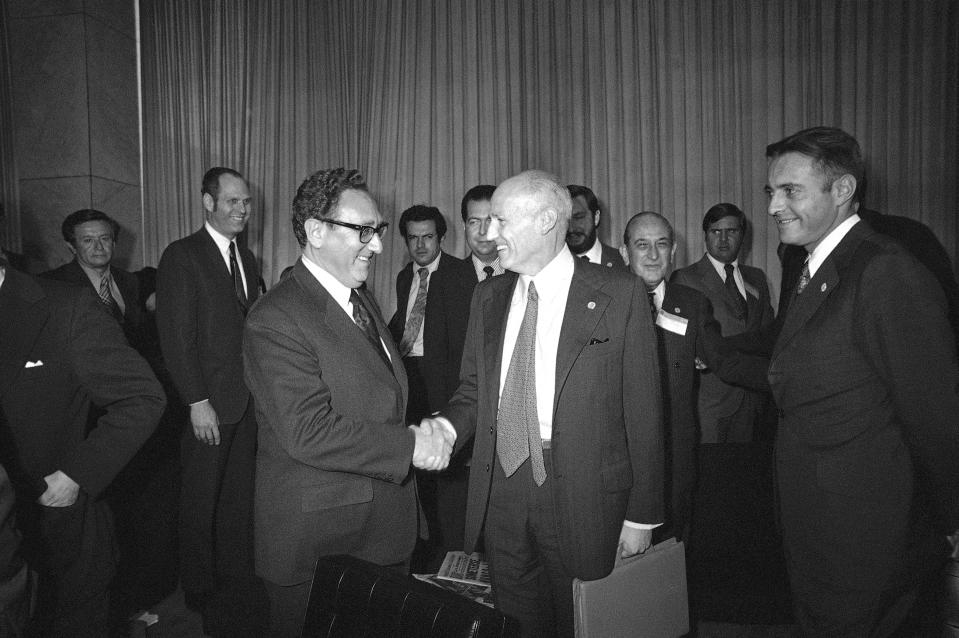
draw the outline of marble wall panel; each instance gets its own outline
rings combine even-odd
[[[88,78],[91,175],[131,184],[139,184],[139,152],[136,59],[135,41],[92,18],[86,18],[87,74]]]
[[[85,10],[88,15],[108,25],[131,39],[135,39],[135,17],[134,0],[87,0],[85,4]]]
[[[114,262],[118,267],[128,270],[137,270],[143,266],[142,237],[142,216],[139,186],[93,177],[91,181],[92,185],[92,207],[104,212],[118,221],[121,226],[121,233],[115,249]]]
[[[17,167],[19,178],[71,177],[90,174],[86,67],[84,49],[84,17],[79,14],[52,17],[13,19],[9,20],[10,36],[11,81],[13,88]]]
[[[49,16],[83,12],[85,0],[5,0],[9,18]],[[95,4],[95,1],[89,4]]]
[[[93,206],[90,179],[86,177],[70,177],[64,178],[30,179],[20,181],[19,185],[23,244],[23,253],[45,265],[45,269],[53,268],[73,259],[72,254],[63,241],[60,229],[61,223],[66,216],[76,210]]]

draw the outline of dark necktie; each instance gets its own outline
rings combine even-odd
[[[113,296],[110,288],[111,276],[107,274],[100,278],[99,293],[100,300],[110,311],[113,317],[121,324],[123,323],[123,314],[116,300]]]
[[[488,279],[492,277],[494,273],[494,268],[488,265],[483,267],[483,271],[486,275],[485,279]]]
[[[356,291],[356,289],[352,289],[350,295],[350,300],[353,310],[353,318],[357,326],[363,331],[370,343],[376,350],[380,357],[392,372],[392,367],[384,349],[375,322],[365,304]]]
[[[742,295],[736,283],[734,275],[734,268],[732,264],[725,264],[724,269],[726,276],[725,283],[725,287],[730,296],[734,301],[739,317],[745,320],[747,317],[747,305],[746,300]]]
[[[579,256],[579,259],[585,261],[585,262],[589,262],[590,261],[588,256],[584,254]]]
[[[802,293],[809,283],[810,279],[811,279],[810,272],[808,265],[808,256],[805,262],[798,282],[796,288],[796,294],[798,295]]]
[[[399,348],[401,356],[406,357],[412,350],[414,344],[423,324],[427,299],[428,287],[428,279],[429,273],[427,267],[420,267],[417,272],[419,277],[419,283],[413,306],[407,319],[406,324]]]
[[[515,473],[527,458],[531,459],[532,472],[535,483],[540,487],[546,479],[536,402],[535,361],[535,337],[538,308],[538,297],[532,280],[529,285],[526,309],[512,354],[497,414],[497,455],[507,477]]]
[[[655,302],[655,293],[651,291],[648,291],[647,294],[652,315],[655,317],[657,314],[657,310]]]
[[[240,271],[237,259],[235,243],[231,240],[229,247],[230,269],[233,281],[234,288],[236,296],[241,305],[245,311],[247,304],[247,298],[243,283],[242,275]]]

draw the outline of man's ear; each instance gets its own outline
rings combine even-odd
[[[539,230],[544,236],[556,226],[558,219],[558,214],[554,208],[547,208],[539,213]]]
[[[216,202],[212,195],[208,193],[204,193],[202,199],[205,210],[209,213],[213,213],[216,207]]]
[[[629,254],[627,249],[625,245],[621,245],[619,248],[619,252],[625,263],[628,266],[630,262],[629,258]]]
[[[834,181],[831,189],[837,206],[841,206],[852,200],[857,188],[857,181],[855,177],[847,173],[838,178]]]
[[[74,256],[78,253],[75,247],[72,242],[65,242],[67,241],[63,242],[66,244],[71,252]]]
[[[310,218],[304,221],[304,230],[306,237],[307,243],[316,248],[322,246],[325,235],[325,228],[327,225],[317,219]]]
[[[597,210],[594,214],[594,227],[598,227],[600,223],[601,211]]]

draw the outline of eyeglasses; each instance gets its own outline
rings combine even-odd
[[[326,218],[320,218],[321,221],[340,226],[350,228],[359,232],[359,240],[365,244],[370,242],[374,234],[382,238],[389,224],[385,221],[375,227],[371,226],[354,224]]]

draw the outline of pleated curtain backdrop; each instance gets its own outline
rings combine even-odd
[[[934,230],[955,259],[959,134],[959,4],[953,0],[313,0],[140,0],[142,42],[147,263],[156,263],[165,245],[202,224],[199,182],[207,167],[226,164],[246,174],[257,202],[246,241],[261,260],[268,285],[300,254],[289,225],[291,201],[300,182],[316,169],[341,166],[360,168],[391,227],[370,282],[387,315],[394,307],[394,277],[409,258],[395,223],[403,209],[418,202],[437,205],[451,222],[444,249],[460,257],[467,254],[458,209],[463,192],[477,183],[496,183],[526,167],[550,170],[568,182],[592,186],[604,208],[600,237],[617,247],[630,214],[655,209],[673,221],[680,241],[679,266],[698,259],[703,251],[701,220],[706,208],[723,200],[740,205],[751,222],[751,249],[744,261],[764,269],[778,290],[777,232],[766,216],[764,146],[809,125],[840,126],[859,138],[869,161],[869,207],[922,220]]]

